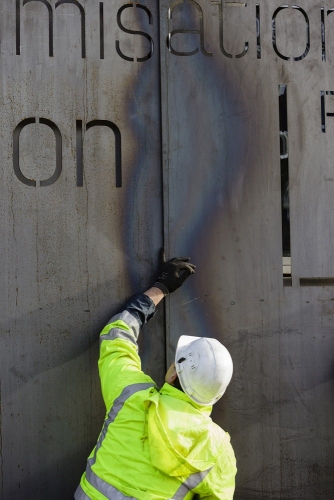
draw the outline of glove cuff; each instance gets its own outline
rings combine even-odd
[[[153,286],[154,287],[158,288],[163,292],[165,296],[169,295],[169,291],[166,286],[159,282],[155,282]]]

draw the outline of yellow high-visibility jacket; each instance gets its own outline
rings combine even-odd
[[[128,499],[147,500],[189,500],[197,494],[199,498],[229,500],[233,498],[235,485],[236,463],[229,436],[210,419],[211,408],[197,405],[183,392],[166,383],[159,391],[152,379],[141,371],[141,363],[138,354],[137,340],[140,329],[154,314],[155,306],[148,296],[141,294],[130,299],[124,311],[111,319],[100,335],[100,349],[99,370],[103,397],[106,407],[106,415],[103,427],[95,447],[88,459],[86,470],[75,493],[74,500],[124,500]]]

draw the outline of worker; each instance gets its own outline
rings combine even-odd
[[[153,380],[141,370],[141,363],[138,354],[137,340],[141,327],[154,316],[156,306],[165,296],[179,288],[188,277],[195,273],[195,266],[189,262],[189,258],[173,258],[164,265],[157,280],[149,290],[133,297],[127,302],[123,311],[112,318],[102,331],[100,337],[100,357],[98,362],[102,393],[106,408],[106,417],[96,445],[88,459],[87,466],[74,496],[75,500],[155,500],[204,498],[210,500],[218,499],[232,500],[235,486],[236,462],[229,435],[210,419],[212,405],[220,399],[232,377],[233,366],[231,357],[226,348],[215,339],[185,336],[181,336],[177,344],[175,361],[168,370],[163,387],[159,390]]]

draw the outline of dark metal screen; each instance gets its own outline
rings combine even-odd
[[[236,367],[230,388],[214,409],[213,418],[231,435],[238,462],[236,500],[324,500],[334,497],[333,462],[333,414],[334,232],[333,115],[334,10],[331,3],[305,1],[300,5],[260,0],[243,2],[191,0],[125,2],[118,0],[5,0],[0,7],[0,123],[1,187],[0,208],[1,282],[0,383],[1,396],[0,431],[0,497],[6,500],[70,499],[84,470],[86,458],[96,441],[104,416],[97,373],[98,331],[130,294],[149,288],[155,277],[159,249],[164,242],[169,256],[189,254],[197,267],[196,275],[168,299],[142,337],[140,348],[144,367],[161,385],[167,360],[171,362],[179,334],[215,336],[230,349]]]

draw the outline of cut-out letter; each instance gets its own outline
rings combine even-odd
[[[20,12],[21,8],[20,4],[20,0],[16,0],[16,55],[20,55],[21,50],[20,49]]]
[[[322,278],[318,277],[316,278],[311,277],[307,278],[300,278],[300,286],[306,286],[311,287],[309,286],[319,287],[330,286],[334,286],[334,278],[332,277]]]
[[[61,5],[66,4],[71,4],[75,5],[79,8],[81,16],[81,28],[82,48],[82,58],[85,58],[86,52],[85,31],[85,11],[82,5],[76,0],[60,0],[55,4],[55,8],[57,8]]]
[[[260,5],[258,4],[256,4],[256,24],[257,44],[257,59],[261,59],[261,29],[260,10]]]
[[[77,173],[77,186],[82,188],[83,184],[83,137],[82,120],[76,120],[76,151]]]
[[[290,240],[291,240],[290,231],[290,212],[289,189],[289,164],[288,141],[288,121],[287,98],[287,85],[278,85],[279,95],[279,122],[280,144],[280,157],[281,179],[281,208],[282,230],[282,247],[283,257],[290,257],[291,253]]]
[[[104,59],[104,6],[103,2],[100,2],[99,7],[100,27],[100,59]]]
[[[53,58],[53,12],[52,7],[47,0],[24,0],[23,2],[23,6],[31,2],[38,2],[42,3],[47,7],[49,15],[49,56]]]
[[[287,61],[291,60],[291,58],[280,53],[277,47],[276,20],[277,14],[282,10],[289,8],[289,5],[282,5],[275,10],[272,19],[272,42],[275,53],[282,59]],[[306,47],[304,53],[300,56],[292,58],[295,61],[299,61],[305,58],[309,52],[310,48],[310,26],[309,19],[305,11],[300,7],[296,5],[292,5],[292,8],[297,10],[301,12],[305,20],[306,26]]]
[[[321,97],[321,124],[322,132],[324,133],[326,132],[325,117],[325,91],[321,91],[320,93]]]
[[[106,126],[110,128],[113,132],[115,137],[115,152],[116,174],[116,187],[122,187],[122,164],[121,141],[121,134],[119,129],[113,122],[106,120],[94,120],[87,123],[86,127],[86,131],[93,127],[98,126]],[[76,124],[76,134],[77,156],[77,186],[82,188],[83,184],[83,154],[82,121],[77,119]]]
[[[20,167],[19,156],[20,158],[19,149],[19,140],[21,132],[23,128],[30,124],[36,123],[36,118],[28,118],[23,120],[18,124],[13,133],[13,166],[14,172],[18,179],[24,184],[28,186],[36,186],[36,181],[32,179],[29,179],[23,175]]]
[[[200,36],[200,46],[202,54],[206,56],[212,57],[212,53],[206,51],[204,45],[204,26],[203,11],[200,5],[194,0],[188,0],[188,3],[195,6],[199,13],[200,30],[186,30],[180,29],[169,32],[167,39],[167,45],[168,49],[172,54],[180,56],[190,56],[195,54],[199,51],[197,47],[194,51],[186,52],[177,51],[173,48],[172,43],[172,37],[177,34],[191,34]],[[169,19],[172,19],[172,14],[174,9],[180,4],[185,3],[184,0],[179,0],[172,5],[168,12]]]
[[[219,11],[219,31],[220,45],[220,49],[224,56],[228,57],[229,58],[233,58],[232,54],[228,53],[224,47],[224,38],[223,15],[223,11],[222,0],[218,1],[220,2],[214,3],[218,5]],[[245,56],[248,51],[249,47],[249,46],[248,42],[245,42],[244,48],[242,52],[233,57],[240,58],[244,56]],[[231,2],[229,6],[232,7],[237,7],[242,6],[246,8],[247,4],[243,4]]]
[[[274,13],[272,19],[272,42],[275,53],[281,58],[288,61],[292,58],[283,55],[278,51],[276,41],[276,19],[277,15],[281,10],[289,8],[289,6],[288,5],[284,5],[279,7],[274,11]]]
[[[324,13],[324,9],[321,9],[321,15],[322,33],[322,60],[325,61],[326,61],[326,54],[325,35],[325,24]],[[334,11],[333,7],[332,9],[327,10],[327,17]]]
[[[323,62],[326,61],[326,49],[325,30],[325,23],[324,8],[321,8],[321,31],[322,49],[322,60]]]
[[[46,186],[50,186],[57,181],[62,171],[62,138],[61,133],[59,129],[55,123],[47,119],[39,118],[39,123],[46,125],[51,128],[54,133],[56,141],[56,167],[54,172],[52,176],[45,180],[40,181],[40,187]]]
[[[326,125],[325,118],[326,116],[330,117],[334,117],[334,113],[332,112],[326,113],[325,111],[326,107],[325,102],[325,95],[327,95],[334,96],[334,91],[322,91],[320,92],[321,98],[321,124],[322,132],[325,133],[326,131]]]
[[[140,35],[144,37],[148,40],[150,45],[150,49],[147,55],[143,57],[137,57],[137,62],[142,62],[146,61],[152,57],[154,50],[154,44],[152,39],[147,33],[140,31],[134,30],[130,30],[124,27],[121,20],[121,14],[125,9],[134,7],[133,3],[121,6],[117,13],[117,23],[120,29],[124,32],[130,34],[136,35]],[[118,40],[115,41],[116,46],[116,50],[119,56],[123,59],[129,61],[134,61],[134,58],[124,55],[120,48],[120,45]],[[152,25],[153,23],[153,17],[150,11],[147,7],[140,4],[135,4],[137,8],[144,10],[147,14],[149,19],[149,24]]]
[[[13,168],[16,176],[21,182],[28,186],[36,186],[36,181],[32,179],[29,179],[23,175],[20,167],[19,156],[19,141],[21,132],[24,127],[30,124],[36,123],[36,118],[27,118],[18,124],[13,133]],[[56,166],[55,171],[51,177],[45,180],[40,181],[40,186],[50,186],[58,180],[62,170],[62,139],[60,131],[56,124],[48,119],[40,118],[39,123],[49,126],[54,132],[56,140]]]

